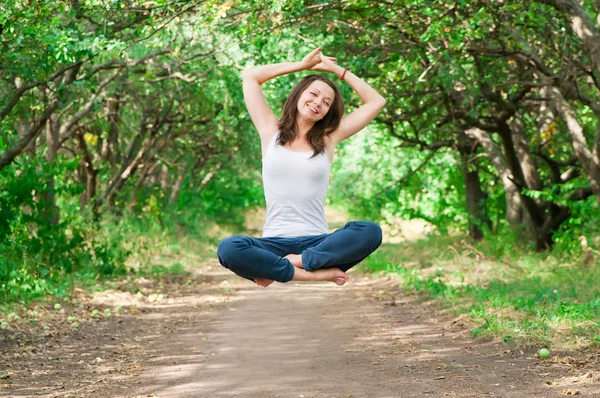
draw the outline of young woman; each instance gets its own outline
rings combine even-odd
[[[243,73],[243,87],[245,102],[252,120],[262,140],[263,180],[267,209],[267,218],[261,238],[239,235],[228,237],[219,243],[217,252],[220,263],[238,275],[266,287],[274,281],[331,281],[341,286],[349,279],[346,271],[363,260],[380,246],[382,238],[381,228],[375,223],[368,221],[350,221],[342,228],[330,233],[324,215],[324,206],[334,151],[337,144],[357,133],[372,121],[387,101],[365,82],[345,68],[338,66],[334,57],[324,56],[319,46],[300,61],[267,65],[248,70]],[[282,117],[278,119],[266,103],[260,85],[275,77],[303,70],[309,70],[332,73],[345,82],[359,95],[364,105],[343,118],[344,105],[337,86],[326,77],[316,74],[305,76],[294,88],[284,104]]]

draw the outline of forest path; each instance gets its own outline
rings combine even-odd
[[[471,340],[459,321],[439,318],[435,313],[435,305],[400,292],[393,281],[385,279],[374,280],[353,275],[349,284],[341,288],[331,283],[315,284],[275,284],[265,289],[248,283],[236,293],[233,302],[213,314],[208,322],[198,317],[185,329],[161,342],[156,342],[148,352],[155,359],[143,365],[145,369],[139,376],[138,385],[126,391],[126,396],[189,397],[340,397],[489,397],[560,396],[564,388],[551,388],[546,382],[561,375],[561,367],[496,343]]]
[[[265,289],[232,274],[213,261],[199,268],[195,288],[164,300],[146,304],[134,313],[130,312],[98,322],[61,339],[62,344],[41,345],[28,357],[29,363],[13,361],[12,388],[0,391],[0,396],[22,397],[35,396],[62,397],[303,397],[307,398],[410,397],[534,397],[559,396],[572,386],[567,381],[547,385],[567,373],[565,366],[551,360],[542,360],[495,342],[472,339],[460,320],[443,315],[436,304],[400,291],[395,281],[351,273],[350,282],[341,288],[331,283],[297,284],[274,284]],[[578,385],[581,395],[595,396],[594,385]]]

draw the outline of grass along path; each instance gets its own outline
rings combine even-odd
[[[600,338],[600,267],[598,263],[583,267],[578,257],[557,258],[549,253],[527,253],[521,250],[507,251],[499,255],[490,244],[482,244],[477,248],[467,241],[448,238],[433,238],[412,242],[384,243],[378,251],[365,262],[366,268],[373,272],[380,272],[395,278],[402,287],[437,299],[456,316],[463,315],[470,325],[474,336],[486,335],[496,337],[507,343],[535,348],[547,347],[556,353],[570,354],[584,351],[593,357],[598,357]]]

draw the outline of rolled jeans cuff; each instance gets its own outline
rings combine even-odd
[[[313,268],[314,264],[311,264],[310,253],[306,251],[303,251],[301,254],[302,260],[302,264],[304,269],[309,272],[314,270]]]

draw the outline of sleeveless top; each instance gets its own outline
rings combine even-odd
[[[311,159],[314,150],[298,152],[287,149],[277,143],[279,135],[279,130],[271,139],[262,159],[262,172],[267,215],[265,224],[263,228],[263,237],[293,237],[325,234],[329,233],[329,228],[325,219],[324,206],[328,187],[331,164],[326,151]]]

